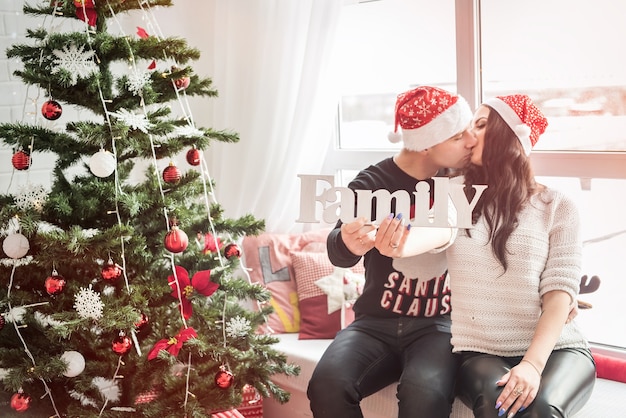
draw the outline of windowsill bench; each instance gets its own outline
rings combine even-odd
[[[301,371],[298,376],[289,376],[281,375],[274,378],[274,382],[291,393],[290,401],[282,405],[273,399],[264,399],[264,418],[289,418],[312,417],[306,393],[308,382],[318,360],[332,340],[299,340],[297,333],[276,334],[280,341],[274,347],[287,355],[289,362],[300,365]],[[603,379],[597,379],[592,397],[582,410],[572,418],[597,418],[613,416],[626,416],[626,405],[623,400],[626,396],[626,383]],[[363,400],[361,404],[363,412],[365,418],[391,418],[398,415],[397,400],[395,396],[395,385],[390,385],[381,391]],[[473,418],[473,414],[460,400],[456,398],[450,418]]]

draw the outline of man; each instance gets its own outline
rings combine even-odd
[[[339,333],[320,360],[309,383],[308,394],[314,418],[339,417],[344,418],[361,417],[360,400],[398,381],[399,418],[423,416],[427,418],[448,417],[454,397],[454,382],[458,364],[450,346],[450,298],[444,250],[453,237],[454,228],[420,228],[420,241],[440,243],[439,250],[402,260],[393,260],[403,256],[399,249],[413,234],[408,234],[406,220],[414,217],[413,213],[396,213],[393,201],[390,213],[378,227],[371,224],[372,220],[381,218],[372,204],[372,219],[360,218],[344,225],[340,220],[328,238],[327,245],[330,261],[338,267],[352,267],[364,256],[366,282],[362,294],[354,305],[356,320]],[[395,132],[389,135],[392,141],[403,140],[403,148],[395,155],[361,171],[348,186],[351,190],[404,190],[413,196],[417,182],[430,183],[431,197],[434,187],[433,177],[448,168],[462,168],[467,164],[476,140],[468,130],[473,114],[464,98],[438,88],[422,86],[400,94],[397,99],[395,111]],[[411,273],[411,263],[422,263],[430,268],[419,278]],[[433,239],[424,239],[423,234],[430,234]],[[413,245],[412,252],[419,253]]]

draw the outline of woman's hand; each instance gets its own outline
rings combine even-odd
[[[508,418],[514,417],[517,412],[526,408],[531,404],[537,395],[541,379],[538,369],[530,362],[526,360],[522,360],[518,365],[514,367],[499,380],[496,384],[503,387],[501,394],[497,399],[495,407],[498,411],[498,416],[506,416]]]
[[[392,213],[381,223],[377,230],[375,237],[375,243],[374,245],[382,255],[395,258],[402,257],[404,246],[409,235],[410,225],[405,226],[405,221],[402,214],[400,213],[394,217]]]

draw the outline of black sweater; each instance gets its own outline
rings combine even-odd
[[[364,255],[365,277],[365,284],[362,295],[358,298],[354,306],[355,315],[366,315],[378,317],[397,317],[401,316],[418,317],[430,317],[450,313],[450,293],[445,262],[445,253],[421,255],[414,257],[415,262],[433,263],[441,266],[434,277],[408,277],[394,268],[393,259],[382,255],[374,248]],[[375,190],[384,189],[392,193],[398,190],[405,190],[411,194],[415,191],[415,185],[420,181],[428,181],[431,185],[431,192],[434,186],[432,179],[419,180],[410,176],[399,168],[391,157],[361,171],[348,186],[351,190]],[[327,244],[328,254],[332,263],[339,267],[352,267],[362,258],[351,253],[342,241],[340,227],[340,220],[328,236]],[[413,214],[403,214],[404,218],[412,218]],[[390,212],[395,212],[393,205]],[[372,213],[372,220],[377,216]]]

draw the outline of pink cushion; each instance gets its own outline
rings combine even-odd
[[[341,309],[328,314],[328,297],[315,282],[326,276],[332,275],[335,269],[329,260],[326,252],[303,252],[293,251],[291,255],[297,289],[301,317],[299,339],[332,339],[341,328]],[[345,307],[344,325],[350,324],[354,319],[354,313],[351,307]],[[354,273],[363,274],[364,270],[361,262],[351,269]]]
[[[338,331],[341,329],[341,310],[337,310],[329,315],[327,312],[327,295],[321,295],[308,298],[299,301],[300,307],[300,311],[302,315],[300,325],[299,339],[303,340],[310,339],[333,339]],[[351,307],[345,309],[345,325],[351,323],[354,319],[354,313]]]
[[[626,359],[609,356],[596,353],[592,353],[596,363],[597,377],[600,378],[626,383]]]
[[[291,262],[290,251],[325,251],[329,229],[325,229],[301,234],[276,234],[266,233],[256,236],[246,236],[242,242],[243,264],[249,271],[251,281],[265,286],[271,293],[270,302],[274,309],[273,313],[269,315],[267,325],[271,329],[264,329],[263,332],[287,333],[299,332],[300,326],[300,314],[293,268]]]

